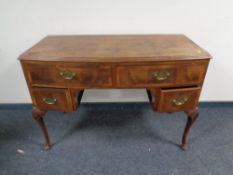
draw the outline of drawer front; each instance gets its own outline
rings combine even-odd
[[[141,87],[161,85],[172,85],[176,83],[177,75],[177,69],[175,66],[169,65],[161,65],[159,66],[156,65],[152,66],[119,66],[117,69],[117,82],[118,86],[123,87]]]
[[[157,98],[155,101],[155,103],[157,111],[162,112],[168,112],[185,111],[193,109],[197,106],[200,94],[200,87],[194,87],[196,88],[192,88],[172,89],[162,89],[158,90]]]
[[[68,63],[59,66],[59,72],[60,78],[61,78],[67,83],[69,87],[77,87],[75,86],[81,87],[79,86],[86,87],[92,87],[90,88],[97,87],[108,87],[112,86],[112,81],[111,66],[106,65],[94,64],[76,64]],[[66,75],[68,72],[68,76]],[[73,73],[73,78],[72,76]]]
[[[73,107],[72,106],[71,98],[69,93],[68,90],[64,89],[46,88],[32,88],[31,92],[34,105],[43,110],[54,110],[63,112],[67,112],[72,111]]]
[[[203,83],[206,73],[208,66],[208,61],[204,61],[200,62],[191,62],[188,64],[184,64],[179,66],[178,76],[177,83],[177,84],[186,85],[201,85]]]
[[[180,86],[199,85],[203,83],[207,68],[208,64],[208,61],[201,61],[203,62],[178,63],[169,64],[165,63],[159,63],[155,65],[148,65],[144,66],[140,65],[131,66],[133,65],[123,66],[117,66],[117,85],[120,87],[159,87],[176,86]]]
[[[111,67],[109,66],[94,64],[88,64],[66,63],[63,64],[59,63],[45,63],[41,64],[30,63],[26,63],[24,66],[26,74],[31,84],[31,85],[38,86],[42,85],[46,86],[65,87],[81,87],[79,86],[88,87],[98,87],[105,86],[107,87],[112,85],[111,74]]]

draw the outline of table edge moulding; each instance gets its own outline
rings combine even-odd
[[[198,116],[198,104],[199,98],[211,56],[205,51],[184,35],[52,35],[46,37],[19,56],[21,64],[33,104],[32,115],[37,122],[44,136],[45,140],[44,149],[46,150],[52,147],[45,124],[43,120],[46,111],[51,111],[70,112],[74,111],[79,107],[83,93],[85,89],[136,89],[134,88],[146,89],[150,103],[154,110],[160,112],[185,112],[187,116],[187,121],[181,141],[181,148],[185,150],[188,148],[187,139],[189,131]]]

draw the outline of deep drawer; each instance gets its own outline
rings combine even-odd
[[[157,95],[155,101],[155,107],[157,111],[162,112],[168,112],[185,111],[193,109],[197,106],[201,89],[200,87],[194,87],[192,88],[171,89],[162,89],[158,90]]]
[[[42,110],[54,110],[64,112],[68,112],[73,110],[72,104],[71,97],[68,91],[69,90],[64,89],[48,88],[32,88],[31,93],[32,91],[32,99],[35,106]]]

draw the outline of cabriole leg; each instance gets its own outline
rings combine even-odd
[[[45,139],[45,144],[43,145],[43,149],[46,150],[50,149],[51,147],[49,138],[48,134],[47,129],[44,122],[43,117],[44,116],[46,112],[39,109],[35,107],[33,107],[32,114],[34,119],[35,119],[41,130]]]
[[[188,134],[190,129],[195,121],[198,117],[199,113],[198,106],[197,108],[185,112],[187,115],[187,121],[184,131],[183,135],[182,140],[181,148],[184,150],[187,150],[188,148],[188,142],[187,144],[188,140],[187,142],[188,138]]]

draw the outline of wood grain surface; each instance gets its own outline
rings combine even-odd
[[[90,62],[137,62],[156,61],[179,60],[199,59],[210,58],[209,54],[184,35],[85,35],[75,35],[71,36],[67,35],[68,36],[47,36],[34,46],[21,55],[18,59],[25,60],[50,61],[67,61]]]

